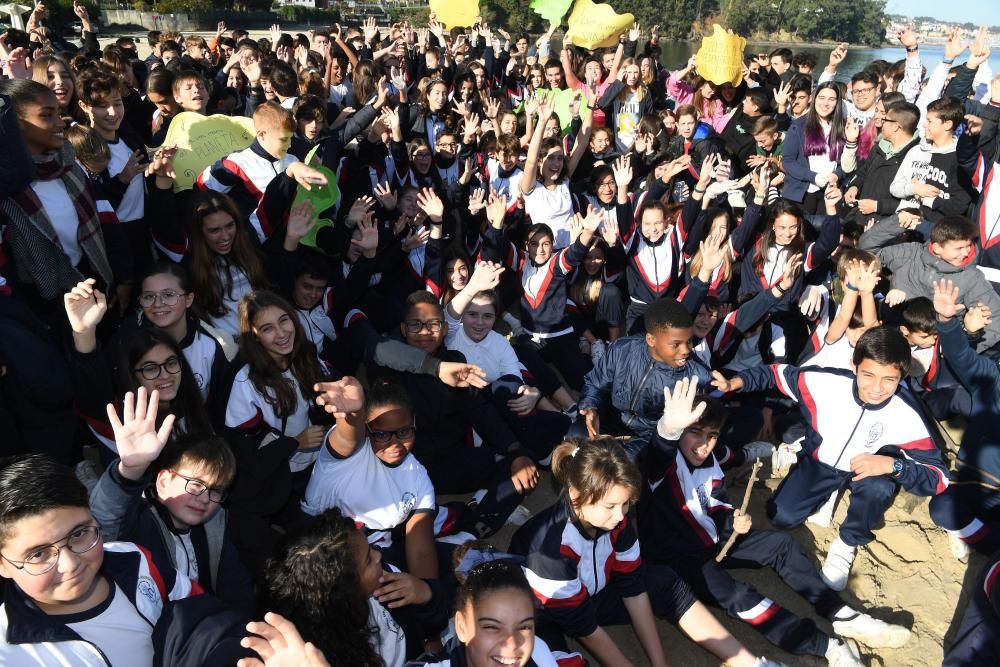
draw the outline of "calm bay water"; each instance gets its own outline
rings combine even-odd
[[[906,53],[902,47],[890,48],[853,48],[849,49],[846,60],[841,64],[836,79],[848,81],[854,73],[863,69],[870,61],[883,59],[891,63],[904,58]],[[683,66],[687,60],[700,47],[700,41],[661,41],[663,65],[671,69],[677,69]],[[920,54],[922,62],[929,72],[938,64],[943,56],[943,45],[921,45]],[[820,73],[826,65],[833,47],[800,47],[790,43],[788,47],[795,53],[800,52],[814,53],[818,59],[817,69]],[[994,74],[1000,73],[1000,48],[995,48],[988,62]],[[748,44],[746,54],[754,52],[758,49],[762,52],[771,52],[777,45]],[[955,62],[962,63],[967,59],[968,50]]]

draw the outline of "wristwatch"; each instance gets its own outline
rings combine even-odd
[[[898,479],[903,474],[904,468],[904,463],[902,459],[894,459],[893,464],[893,469],[891,475],[894,478]]]

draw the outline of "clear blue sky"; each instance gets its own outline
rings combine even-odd
[[[1000,24],[1000,13],[994,0],[966,0],[954,3],[943,3],[939,0],[888,0],[887,7],[888,13],[912,16],[928,16],[944,20],[959,22],[971,22],[979,24],[996,25]]]

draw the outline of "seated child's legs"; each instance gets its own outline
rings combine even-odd
[[[767,503],[767,515],[777,528],[791,528],[801,524],[825,502],[833,491],[845,488],[850,484],[851,473],[838,470],[815,460],[811,456],[802,454]]]
[[[688,585],[670,565],[647,563],[644,567],[644,579],[653,612],[659,618],[665,619],[676,625],[684,614],[693,606],[696,600],[695,594]]]
[[[707,550],[701,553],[674,560],[672,564],[697,596],[707,604],[722,607],[732,618],[738,618],[758,629],[769,641],[790,652],[800,655],[824,655],[827,648],[828,637],[818,630],[811,620],[801,619],[760,594],[749,584],[735,579],[714,560],[715,550]],[[744,559],[740,561],[742,567],[748,566],[748,554],[744,554]]]
[[[603,323],[607,325],[609,336],[612,330],[620,330],[625,315],[625,303],[623,293],[617,285],[608,283],[603,285],[595,308],[594,317],[597,323]]]
[[[575,333],[543,340],[541,352],[542,357],[556,366],[568,386],[575,391],[581,391],[584,384],[584,377],[590,370],[592,366],[590,359],[580,351],[578,338]]]
[[[496,462],[494,450],[488,448],[456,449],[431,464],[425,464],[437,494],[462,494],[485,490],[486,494],[479,500],[474,510],[461,517],[458,528],[480,537],[494,533],[503,525],[523,497],[515,488],[511,479],[510,461],[506,458]]]
[[[553,396],[562,386],[558,377],[547,364],[541,355],[539,345],[528,338],[520,338],[513,345],[515,352],[520,362],[524,365],[531,377],[532,384],[540,389],[544,396]]]
[[[648,305],[630,301],[626,313],[626,335],[636,335],[645,333],[644,313]]]
[[[771,530],[754,530],[737,540],[727,557],[720,565],[724,568],[753,568],[764,566],[772,567],[785,583],[813,605],[819,615],[829,618],[844,605],[843,599],[823,582],[814,564],[804,553],[801,546],[789,533]]]
[[[1000,493],[990,492],[976,484],[953,484],[941,494],[931,498],[929,509],[931,517],[936,525],[947,530],[956,532],[961,540],[981,553],[990,554],[1000,548],[1000,529],[995,525],[1000,519]]]
[[[840,528],[840,538],[849,546],[859,546],[867,544],[876,539],[871,529],[882,521],[885,511],[891,503],[899,486],[887,476],[876,476],[850,482],[851,496],[846,518]]]
[[[535,408],[529,414],[519,415],[508,407],[508,401],[519,398],[518,389],[525,384],[521,379],[510,376],[503,376],[492,383],[489,388],[493,404],[523,445],[528,448],[537,459],[545,459],[551,452],[566,436],[571,426],[571,419],[563,413]]]
[[[975,585],[973,597],[968,605],[953,643],[944,656],[942,667],[976,667],[980,665],[995,664],[1000,653],[1000,625],[993,607],[995,603],[986,594],[984,585],[990,574],[995,574],[999,555],[987,564]],[[998,594],[994,587],[990,589],[994,597]]]

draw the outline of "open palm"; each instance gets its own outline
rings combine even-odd
[[[113,430],[120,460],[120,472],[129,479],[137,479],[141,477],[152,462],[157,458],[169,439],[175,417],[168,414],[158,430],[156,426],[159,398],[159,393],[155,390],[147,396],[146,388],[140,387],[136,396],[130,392],[126,393],[123,406],[123,419],[119,420],[115,407],[108,403],[107,410],[108,418]]]

